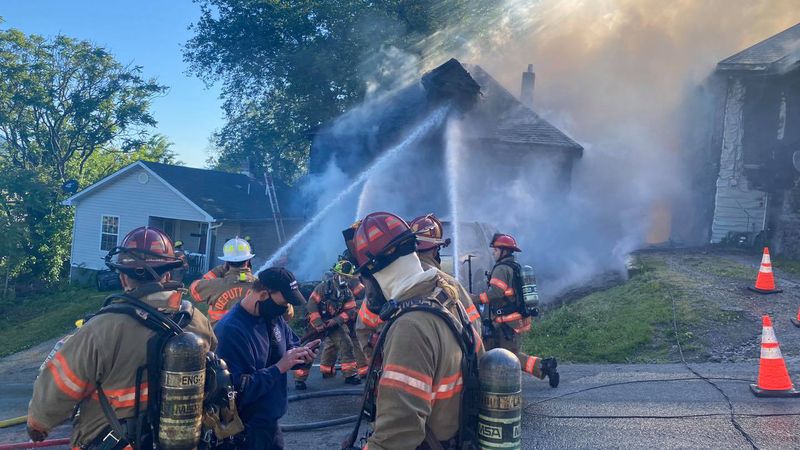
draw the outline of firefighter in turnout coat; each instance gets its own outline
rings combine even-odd
[[[416,252],[424,270],[433,268],[452,285],[457,288],[457,296],[476,330],[480,330],[480,315],[468,291],[452,276],[441,270],[441,264],[440,249],[449,246],[451,240],[443,238],[443,227],[441,222],[434,214],[428,214],[416,218],[409,223],[411,230],[416,234],[417,240]],[[358,321],[356,328],[359,343],[367,354],[371,355],[373,346],[382,322],[378,314],[372,314],[363,303],[359,309]]]
[[[255,278],[252,272],[250,261],[254,256],[251,251],[250,244],[246,241],[237,237],[226,242],[223,247],[223,255],[220,260],[225,261],[225,265],[216,267],[204,275],[202,279],[194,281],[190,287],[190,295],[197,302],[203,302],[209,304],[208,313],[212,325],[216,324],[229,310],[243,299],[250,289]]]
[[[71,438],[71,448],[98,448],[101,440],[109,434],[111,426],[99,400],[98,389],[101,388],[111,407],[126,431],[132,430],[137,391],[136,380],[137,370],[147,364],[147,343],[156,333],[130,315],[106,313],[94,316],[65,341],[44,365],[34,384],[32,399],[29,404],[27,426],[30,437],[35,441],[44,440],[52,429],[72,416],[74,427]],[[214,350],[217,342],[208,320],[187,301],[182,307],[180,285],[170,281],[170,270],[181,266],[182,261],[174,256],[172,241],[162,232],[154,228],[142,227],[130,232],[124,239],[121,246],[113,249],[107,258],[108,264],[119,272],[122,285],[127,294],[168,315],[176,313],[179,309],[190,308],[191,320],[185,328],[203,339],[208,350]],[[140,415],[145,413],[148,401],[147,376],[138,388]],[[134,443],[135,448],[147,448],[153,436]],[[79,414],[73,416],[76,406]],[[112,262],[111,254],[117,255]],[[134,437],[126,433],[129,440]]]
[[[345,383],[356,385],[361,383],[358,372],[358,364],[355,358],[353,341],[350,335],[350,327],[355,318],[356,310],[355,296],[349,286],[349,280],[344,275],[334,272],[332,276],[318,284],[312,293],[306,306],[309,326],[319,333],[324,333],[323,349],[320,361],[320,370],[324,378],[334,377],[336,372],[335,365],[338,354],[342,372],[345,377]],[[306,365],[294,371],[295,387],[298,391],[306,389],[305,382],[309,375],[311,365]]]
[[[187,255],[183,247],[182,241],[179,240],[175,241],[175,246],[174,251],[175,257],[179,258],[182,262],[181,266],[177,268],[172,270],[172,274],[171,276],[172,280],[179,283],[183,283],[183,280],[189,268],[189,264]]]
[[[349,260],[343,259],[336,263],[332,269],[332,273],[342,276],[346,280],[348,288],[351,290],[356,302],[356,311],[360,311],[365,297],[365,289],[363,285],[359,280],[355,272],[355,267]],[[353,354],[357,365],[359,378],[365,377],[368,371],[368,361],[359,342],[356,330],[356,314],[353,314],[351,320],[347,322],[347,326],[353,349]],[[323,360],[335,360],[338,353],[338,348],[334,341],[328,341],[326,345],[323,354]],[[326,358],[326,352],[330,352]]]
[[[487,350],[503,348],[516,354],[520,362],[522,370],[540,379],[547,377],[552,387],[557,387],[559,380],[557,369],[557,362],[555,358],[544,358],[528,355],[520,351],[521,334],[531,330],[531,317],[522,312],[521,292],[517,292],[517,287],[522,285],[518,267],[512,252],[521,252],[513,236],[497,233],[490,243],[496,261],[489,278],[487,290],[477,296],[477,301],[484,305],[484,328],[483,337]]]
[[[370,312],[380,311],[386,318],[381,337],[378,341],[367,384],[367,405],[372,404],[373,432],[364,448],[371,450],[410,448],[432,448],[431,443],[452,449],[458,442],[463,416],[461,396],[474,394],[478,387],[466,390],[466,374],[462,374],[462,348],[475,359],[484,351],[477,332],[470,325],[466,312],[458,299],[458,291],[451,278],[446,278],[435,268],[424,269],[416,252],[416,237],[406,222],[395,214],[379,212],[368,215],[359,225],[351,243],[362,281],[366,286]],[[351,438],[350,445],[358,433],[357,427]]]

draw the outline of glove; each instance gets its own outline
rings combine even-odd
[[[39,442],[43,441],[47,438],[48,434],[47,432],[38,430],[33,428],[29,425],[27,425],[27,433],[30,438],[33,442]]]
[[[493,335],[493,325],[490,319],[483,319],[482,322],[482,338],[485,340],[492,337]]]

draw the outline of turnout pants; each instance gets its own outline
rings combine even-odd
[[[491,337],[485,339],[484,344],[486,351],[496,348],[502,348],[510,351],[516,355],[519,359],[522,371],[530,374],[540,379],[545,377],[541,370],[541,358],[528,355],[520,351],[520,335],[505,324],[500,324],[500,326],[495,326]]]
[[[366,373],[367,369],[367,365],[363,354],[353,342],[350,336],[349,327],[345,324],[329,331],[323,342],[322,354],[320,360],[320,372],[326,377],[335,375],[336,371],[335,366],[338,357],[342,372],[345,377],[349,377],[358,374],[363,361],[363,372]],[[294,379],[297,381],[306,381],[310,374],[311,364],[307,364],[294,371]],[[359,362],[356,362],[356,355],[360,355]]]

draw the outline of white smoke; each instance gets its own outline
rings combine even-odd
[[[650,233],[656,243],[669,237],[672,221],[688,220],[691,212],[680,208],[693,194],[682,159],[683,107],[704,108],[706,99],[687,102],[718,61],[796,23],[800,14],[796,0],[755,1],[727,0],[661,2],[657,0],[612,0],[601,2],[570,0],[505,0],[479,21],[444,29],[419,41],[420,58],[389,48],[365,61],[365,80],[370,100],[335,123],[333,131],[363,130],[368,136],[382,131],[368,128],[393,91],[452,57],[480,65],[512,93],[518,93],[521,73],[529,62],[536,71],[534,110],[585,146],[584,157],[575,164],[569,192],[558,194],[561,161],[535,153],[512,163],[518,173],[504,178],[494,155],[487,154],[463,137],[465,125],[452,120],[442,138],[460,157],[456,191],[461,221],[485,222],[517,236],[524,251],[521,260],[535,265],[546,298],[606,271],[622,271],[626,255],[644,244]],[[370,177],[363,190],[347,199],[331,218],[323,220],[310,241],[290,257],[301,278],[318,279],[323,259],[326,267],[343,247],[340,231],[351,223],[354,216],[385,209],[408,218],[430,212],[446,217],[451,211],[431,211],[429,204],[441,204],[441,192],[447,192],[443,161],[433,159],[427,149],[442,145],[433,140],[417,145],[414,153]],[[325,191],[335,191],[350,181],[333,165],[311,182]],[[463,242],[458,245],[465,249],[489,243]]]

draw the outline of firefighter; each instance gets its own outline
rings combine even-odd
[[[338,264],[342,264],[341,272],[349,274],[348,280],[349,286],[354,296],[356,303],[356,311],[359,311],[365,301],[366,295],[366,290],[355,271],[355,266],[349,261],[342,258]],[[369,361],[360,344],[357,334],[357,326],[358,318],[356,314],[348,324],[350,335],[354,350],[354,354],[358,367],[358,373],[360,378],[365,378],[368,372]]]
[[[503,348],[515,353],[520,361],[522,370],[540,379],[548,378],[551,387],[557,387],[559,383],[556,358],[542,358],[525,354],[520,351],[520,335],[531,329],[531,318],[524,306],[521,289],[522,283],[519,264],[515,261],[513,253],[521,251],[513,237],[507,234],[498,233],[493,236],[490,246],[496,262],[489,277],[486,291],[476,296],[476,301],[484,305],[484,318],[483,337],[487,350]]]
[[[341,258],[332,269],[332,273],[343,277],[352,293],[356,303],[355,311],[360,311],[365,297],[365,290],[363,285],[355,272],[355,266],[348,260]],[[351,320],[347,322],[347,326],[350,338],[353,348],[353,354],[357,364],[358,376],[363,379],[366,375],[368,371],[368,361],[359,343],[356,331],[356,314],[353,314]],[[330,352],[334,361],[336,353],[338,355],[338,348],[334,342],[329,342],[330,348],[326,345],[323,355],[323,359],[326,359],[326,352]]]
[[[472,369],[483,350],[482,344],[458,298],[458,289],[435,268],[424,269],[416,252],[416,236],[403,219],[391,213],[377,212],[366,216],[355,231],[352,251],[359,266],[358,271],[367,290],[368,307],[374,314],[377,310],[385,320],[368,377],[364,413],[374,421],[373,430],[365,447],[371,450],[406,448],[464,448],[476,421],[477,373]],[[343,447],[350,448],[358,437],[358,425]]]
[[[254,246],[253,241],[251,236],[247,235],[244,238],[244,239],[250,246],[252,251],[254,252]]]
[[[343,266],[337,263],[331,276],[317,285],[312,293],[306,306],[308,313],[308,324],[324,338],[323,343],[324,347],[320,361],[320,368],[323,378],[333,378],[336,372],[335,365],[338,353],[342,373],[345,377],[345,384],[360,385],[361,381],[358,371],[358,363],[355,358],[353,341],[351,337],[350,329],[355,318],[356,312],[356,301],[347,276],[343,273]],[[310,372],[310,364],[295,370],[294,374],[295,380],[295,389],[304,391],[307,387],[306,382]]]
[[[159,397],[159,373],[142,375],[152,362],[161,358],[161,352],[148,352],[151,339],[160,336],[145,323],[148,317],[159,315],[171,318],[200,338],[201,351],[213,350],[218,342],[206,317],[181,300],[181,285],[170,280],[170,270],[181,266],[182,261],[174,255],[173,245],[168,236],[156,228],[140,227],[127,234],[120,246],[111,250],[106,258],[107,265],[118,272],[125,294],[108,297],[115,300],[84,323],[63,345],[46,364],[36,379],[28,411],[27,430],[32,441],[43,441],[53,428],[78,411],[71,439],[71,448],[123,448],[107,446],[116,439],[126,440],[135,448],[153,448],[154,437],[146,424],[152,424],[153,416],[148,413],[148,398]],[[155,313],[145,313],[146,308]],[[138,401],[139,410],[134,409]]]
[[[203,278],[193,282],[190,287],[190,294],[195,301],[209,304],[208,314],[212,325],[216,324],[224,315],[248,293],[255,278],[252,273],[251,260],[254,256],[248,243],[244,240],[237,237],[227,241],[223,247],[223,256],[218,259],[225,261],[223,270],[216,270],[208,272]],[[225,273],[220,278],[216,273]]]
[[[458,299],[462,304],[476,330],[480,330],[480,314],[474,304],[468,291],[453,277],[441,270],[441,264],[440,249],[449,246],[451,241],[443,238],[443,227],[441,222],[433,213],[415,218],[408,224],[417,237],[417,247],[416,252],[424,269],[434,268],[445,278],[458,289]],[[371,356],[371,342],[375,340],[380,329],[381,320],[378,314],[371,313],[363,303],[359,309],[358,321],[356,328],[359,342],[364,348],[364,352]]]
[[[182,266],[172,270],[172,280],[179,283],[183,283],[183,280],[189,268],[189,265],[187,255],[183,248],[183,244],[181,240],[176,240],[174,250],[175,257],[179,258],[182,262]]]
[[[417,237],[417,253],[424,269],[435,268],[459,288],[459,299],[476,329],[480,331],[480,315],[472,300],[471,296],[467,290],[454,278],[441,269],[441,261],[440,250],[449,246],[452,240],[448,239],[443,239],[443,227],[441,222],[433,213],[415,218],[409,225]]]

